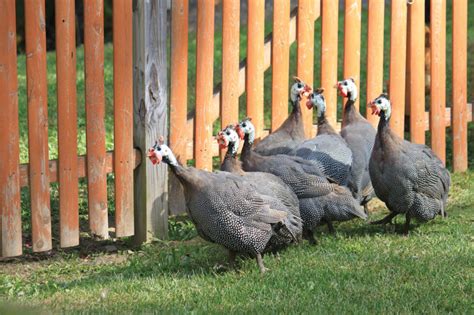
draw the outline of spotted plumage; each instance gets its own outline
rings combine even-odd
[[[303,95],[304,94],[309,92],[311,88],[299,79],[295,78],[296,80],[290,91],[290,99],[293,107],[292,112],[282,124],[281,126],[259,142],[256,146],[255,151],[262,155],[285,154],[289,153],[296,145],[305,139],[304,127],[300,105],[300,101]]]
[[[232,253],[247,253],[256,257],[261,271],[265,272],[261,254],[267,248],[267,244],[274,235],[281,235],[285,237],[293,233],[285,227],[289,213],[272,207],[276,204],[267,195],[261,194],[241,176],[224,172],[213,173],[191,167],[184,167],[179,164],[170,149],[162,143],[150,149],[148,155],[151,160],[159,162],[163,161],[168,164],[183,186],[188,214],[195,225],[199,235],[206,240],[222,245]]]
[[[357,100],[358,90],[356,85],[353,79],[348,79],[338,82],[337,87],[343,97],[347,97],[347,101],[345,105],[341,132],[341,136],[346,142],[352,153],[353,160],[348,181],[348,186],[351,190],[355,198],[357,198],[362,205],[366,205],[375,195],[370,178],[369,169],[368,165],[374,144],[376,131],[373,127],[359,112],[355,106],[355,101]]]
[[[316,108],[318,119],[318,134],[312,139],[307,140],[296,146],[290,154],[312,161],[323,171],[323,174],[331,178],[341,185],[346,185],[348,182],[353,158],[352,153],[345,141],[333,128],[327,120],[325,115],[326,105],[322,88],[311,93],[308,98],[307,105],[308,108]]]
[[[316,164],[298,157],[283,155],[263,156],[255,152],[251,148],[252,144],[250,140],[254,131],[253,126],[249,121],[245,120],[240,123],[239,127],[245,135],[245,141],[241,157],[243,169],[248,172],[263,172],[270,173],[278,177],[291,188],[298,198],[300,203],[300,211],[303,222],[303,236],[307,238],[311,241],[314,241],[313,234],[314,229],[319,225],[326,223],[332,227],[331,221],[344,221],[357,217],[366,218],[365,214],[348,189],[340,186],[330,181],[322,172]]]
[[[227,147],[227,152],[224,160],[221,166],[222,171],[230,172],[242,176],[255,191],[262,195],[262,198],[268,202],[272,209],[284,211],[288,213],[288,217],[283,223],[287,229],[282,229],[280,233],[275,233],[268,243],[265,251],[274,251],[280,249],[293,242],[301,239],[303,225],[299,209],[299,205],[297,197],[293,192],[281,179],[270,173],[254,172],[247,173],[242,170],[240,161],[237,158],[237,151],[240,141],[239,137],[233,126],[228,126],[219,133],[217,138],[219,143],[224,144],[221,148]],[[286,230],[292,232],[285,234]]]
[[[411,217],[423,221],[431,220],[438,214],[445,214],[447,200],[450,184],[450,174],[441,161],[430,148],[424,145],[414,144],[400,138],[390,129],[389,122],[391,114],[391,105],[387,96],[383,94],[371,103],[373,113],[380,114],[380,119],[374,146],[369,164],[369,170],[373,186],[377,197],[384,201],[391,213],[385,218],[374,223],[388,223],[396,214],[405,214],[406,218],[405,230],[407,234]]]

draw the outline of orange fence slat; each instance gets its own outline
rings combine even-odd
[[[19,140],[17,78],[16,22],[15,7],[15,0],[0,1],[0,99],[0,107],[1,111],[0,120],[0,230],[0,256],[5,257],[16,256],[22,254],[22,241],[20,195],[19,148]]]
[[[431,1],[431,15],[430,19],[431,23],[431,93],[430,119],[431,141],[431,146],[433,150],[442,161],[445,162],[446,152],[446,127],[443,119],[445,110],[446,98],[446,0]]]
[[[355,81],[358,88],[360,89],[360,80],[361,36],[361,0],[345,0],[344,21],[344,62],[343,77],[346,78],[352,77]],[[354,105],[359,109],[359,100],[358,98]],[[378,27],[383,28],[383,24]]]
[[[223,128],[229,124],[236,123],[239,118],[239,94],[238,90],[239,78],[239,62],[240,12],[240,0],[226,0],[223,2],[222,49],[222,87],[220,108],[221,114],[221,127]],[[221,150],[222,157],[226,150]]]
[[[75,33],[75,4],[73,0],[55,0],[56,47],[57,63],[56,69],[57,75],[57,95],[58,129],[59,169],[60,237],[61,247],[67,247],[79,245],[79,225],[77,159],[77,120],[76,97],[76,56]]]
[[[405,82],[406,78],[405,74],[406,66],[406,42],[407,14],[407,0],[392,0],[391,5],[391,34],[390,39],[391,43],[390,48],[390,73],[389,94],[392,105],[391,126],[397,134],[402,137],[404,136],[404,123],[405,101]]]
[[[92,234],[102,238],[108,238],[107,190],[107,186],[105,164],[106,157],[105,136],[105,125],[104,120],[105,112],[104,89],[104,29],[103,0],[84,0],[84,48],[85,70],[85,91],[86,113],[87,168],[88,186],[89,216],[89,225]]]
[[[272,111],[271,130],[274,131],[281,125],[288,115],[288,104],[289,92],[288,88],[289,80],[289,34],[290,12],[290,3],[287,1],[274,0],[273,17],[272,62]]]
[[[187,127],[187,97],[188,75],[188,13],[189,9],[188,0],[177,0],[172,2],[171,33],[171,69],[170,92],[170,126],[174,126],[169,130],[170,136],[170,144],[176,156],[181,163],[186,163]]]
[[[199,0],[197,6],[197,21],[196,74],[196,99],[195,122],[195,133],[194,152],[196,167],[208,170],[212,170],[212,152],[211,148],[212,134],[211,106],[213,95],[213,87],[214,25],[214,1]]]
[[[49,160],[48,145],[48,124],[47,91],[46,50],[45,0],[33,0],[25,2],[25,19],[26,53],[28,104],[28,125],[30,168],[30,189],[32,221],[32,241],[33,251],[45,251],[52,249],[51,228],[51,220],[48,164]]]
[[[297,30],[297,76],[310,86],[314,85],[313,84],[314,58],[314,11],[315,7],[314,0],[299,0],[298,3]],[[307,109],[304,105],[305,99],[301,103],[306,137],[312,137],[314,134],[312,126],[313,126],[313,111]]]
[[[369,0],[368,5],[368,10],[367,61],[367,101],[371,101],[380,95],[383,91],[383,80],[384,40],[384,28],[379,26],[384,24],[384,16],[385,4],[383,1],[375,0]],[[366,110],[366,118],[375,128],[378,123],[378,115],[370,115],[370,110]]]
[[[452,116],[453,136],[453,171],[466,171],[468,166],[467,159],[467,93],[467,23],[468,5],[467,0],[457,0],[453,2],[453,53],[452,60],[453,68],[452,67],[453,74]]]
[[[408,66],[410,70],[410,74],[407,80],[409,80],[407,87],[407,94],[409,94],[410,114],[410,138],[412,142],[423,144],[425,143],[424,117],[425,109],[425,22],[425,0],[418,0],[408,6],[409,12],[409,32],[408,51],[410,55]]]
[[[264,27],[265,19],[264,12],[265,4],[263,0],[248,0],[248,23],[247,66],[246,84],[247,102],[247,115],[252,118],[256,131],[256,138],[260,137],[264,127],[264,89]]]
[[[132,8],[132,3],[128,0],[115,0],[113,4],[113,38],[114,70],[114,121],[115,181],[115,219],[116,237],[130,236],[134,234],[134,201],[133,197],[134,191],[133,185],[134,181],[133,148],[133,71]]]
[[[328,0],[322,0],[321,9],[322,7],[322,27],[321,50],[321,86],[325,89],[324,94],[327,106],[326,111],[326,115],[330,123],[334,126],[337,121],[337,90],[333,88],[337,81],[338,57],[338,22],[339,6],[338,1]]]

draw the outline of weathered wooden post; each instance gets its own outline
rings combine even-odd
[[[152,237],[167,238],[168,198],[167,167],[163,165],[154,166],[147,160],[146,153],[149,147],[153,145],[158,137],[162,135],[167,139],[167,109],[168,105],[167,68],[167,2],[158,0],[146,0],[142,1],[134,1],[133,16],[134,46],[133,50],[134,66],[134,146],[142,151],[142,163],[135,171],[135,241],[139,243],[146,241]]]

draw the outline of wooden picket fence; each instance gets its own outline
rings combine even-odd
[[[180,186],[173,177],[168,178],[166,166],[153,167],[142,153],[161,135],[168,136],[167,25],[167,1],[151,0],[143,1],[115,0],[113,4],[114,106],[114,152],[105,152],[105,137],[103,0],[84,0],[86,117],[87,123],[87,156],[77,156],[75,23],[74,0],[56,0],[57,90],[59,160],[48,161],[46,55],[44,17],[44,0],[30,0],[25,8],[28,99],[29,164],[19,164],[16,29],[14,0],[0,0],[0,127],[0,241],[1,257],[22,255],[22,230],[20,199],[20,187],[30,186],[33,252],[52,250],[49,182],[59,182],[60,247],[79,245],[78,178],[87,176],[90,233],[103,238],[109,237],[106,174],[115,173],[115,233],[117,237],[134,235],[139,243],[154,235],[166,237],[168,211],[174,215],[184,210]],[[214,1],[201,0],[197,2],[196,101],[194,119],[187,118],[189,2],[185,0],[173,0],[171,10],[170,96],[169,143],[181,162],[194,159],[197,167],[212,170],[212,158],[221,154],[213,137],[213,124],[219,117],[222,126],[238,121],[239,97],[246,91],[247,115],[252,117],[258,138],[269,133],[264,127],[264,93],[271,93],[271,130],[276,129],[287,116],[290,55],[290,44],[297,42],[297,76],[313,85],[315,53],[320,54],[321,68],[316,69],[327,100],[327,116],[332,124],[338,125],[336,90],[332,88],[338,78],[338,15],[344,13],[344,77],[353,77],[359,85],[361,58],[367,58],[367,84],[366,97],[371,100],[384,90],[383,74],[384,21],[387,15],[385,1],[368,0],[368,43],[361,43],[361,0],[346,0],[342,9],[336,0],[299,0],[297,8],[291,12],[290,1],[275,0],[273,4],[273,33],[265,38],[265,0],[248,0],[247,56],[244,61],[239,60],[240,24],[240,0],[222,0],[222,83],[213,87],[214,19],[216,7]],[[453,0],[453,42],[446,43],[446,0],[431,1],[431,101],[429,113],[425,109],[425,49],[424,0],[392,0],[390,6],[391,15],[389,92],[393,105],[392,127],[403,136],[405,115],[410,115],[410,135],[412,142],[425,143],[425,130],[431,130],[431,145],[441,159],[445,160],[447,126],[453,126],[453,167],[455,171],[467,170],[467,123],[472,120],[472,107],[467,102],[467,0]],[[453,94],[446,96],[446,44],[453,47]],[[316,129],[311,111],[303,110],[307,137],[314,136]],[[315,22],[321,18],[321,52],[315,50]],[[272,67],[272,91],[264,92],[264,71]],[[367,45],[367,56],[361,56],[361,45]],[[452,107],[446,108],[446,97],[452,97]],[[376,125],[376,117],[368,116],[369,121]]]

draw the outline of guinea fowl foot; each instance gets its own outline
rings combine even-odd
[[[230,269],[235,269],[236,265],[236,257],[237,253],[234,251],[229,251],[229,255],[228,257],[229,261],[228,261]]]
[[[328,227],[329,233],[334,234],[336,233],[335,229],[331,221],[326,221]]]
[[[410,224],[411,218],[411,217],[407,212],[406,217],[406,219],[403,231],[403,233],[406,237],[407,235],[408,237]]]
[[[313,231],[305,230],[303,230],[303,238],[307,240],[310,244],[311,245],[317,245],[317,241],[314,237]]]
[[[379,225],[392,224],[392,219],[398,214],[393,212],[384,217],[383,219],[371,222],[370,223],[370,224],[375,225]]]
[[[264,266],[262,257],[260,253],[257,253],[256,257],[257,263],[259,267],[261,273],[263,274],[267,271],[269,271],[269,269]]]

